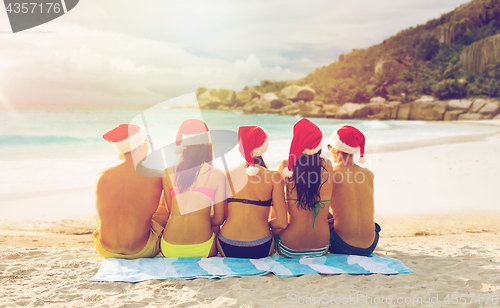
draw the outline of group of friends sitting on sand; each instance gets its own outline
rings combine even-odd
[[[218,256],[240,258],[264,258],[275,252],[283,257],[321,256],[329,253],[369,256],[378,244],[380,226],[374,222],[373,173],[355,164],[353,155],[360,151],[360,163],[364,161],[365,136],[353,126],[344,126],[331,135],[328,146],[335,165],[321,156],[323,136],[318,126],[306,118],[295,123],[288,159],[283,161],[277,171],[268,170],[263,158],[269,143],[269,137],[262,128],[255,126],[242,126],[238,130],[239,150],[246,162],[225,173],[214,167],[211,134],[206,124],[202,120],[190,119],[182,123],[177,134],[176,143],[180,158],[177,164],[164,170],[159,177],[143,176],[135,168],[148,156],[149,144],[146,132],[140,125],[123,124],[105,134],[103,138],[111,143],[120,154],[121,163],[99,173],[96,183],[97,230],[93,233],[96,251],[105,258],[124,258],[131,259],[157,256],[172,257],[211,257]]]

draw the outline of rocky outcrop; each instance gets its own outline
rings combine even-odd
[[[198,88],[197,93],[199,105],[202,109],[241,110],[246,114],[261,113],[268,113],[294,116],[331,118],[342,119],[417,120],[431,121],[478,120],[498,118],[500,114],[500,101],[477,99],[457,99],[446,101],[440,101],[431,96],[423,96],[419,99],[412,102],[403,104],[398,101],[391,101],[387,102],[385,98],[379,97],[372,98],[369,103],[364,104],[352,103],[347,103],[341,106],[333,104],[324,104],[319,101],[309,101],[299,100],[295,102],[284,97],[283,92],[270,92],[264,94],[251,87],[246,87],[237,94],[234,90]],[[294,97],[311,97],[300,93],[297,89],[306,88],[293,85],[288,88],[297,87],[289,91],[298,94]],[[250,98],[246,103],[242,102]]]
[[[480,114],[488,118],[492,118],[498,114],[500,113],[500,105],[499,105],[495,103],[486,103],[478,112],[478,114]]]
[[[422,120],[431,121],[442,120],[447,109],[447,102],[440,102],[435,98],[431,96],[422,96],[421,98],[415,101],[410,103],[409,113],[408,120]]]
[[[196,92],[196,98],[198,99],[200,95],[207,91],[208,89],[205,87],[199,87]]]
[[[346,119],[365,118],[369,115],[369,110],[367,106],[363,104],[347,103],[346,103],[338,110],[336,114],[336,118],[342,119]]]
[[[249,102],[254,98],[258,98],[263,94],[252,87],[246,86],[245,88],[236,94],[237,106],[242,106]]]
[[[479,120],[483,119],[483,115],[482,115],[475,113],[463,113],[458,116],[458,120]]]
[[[447,111],[444,116],[444,121],[451,121],[458,120],[459,115],[460,115],[466,112],[463,110],[454,110],[450,111]]]
[[[392,108],[391,115],[390,119],[397,119],[398,111],[399,111],[399,107],[401,104],[401,102],[397,101],[392,101],[388,103]]]
[[[387,60],[381,60],[376,64],[375,71],[375,75],[389,74],[394,76],[398,76],[403,70],[404,68],[405,67],[395,60],[391,59]]]
[[[290,86],[286,87],[280,91],[280,96],[284,98],[295,102],[298,101],[302,100],[306,102],[311,101],[313,101],[316,94],[315,90],[307,86],[303,87],[295,85]]]
[[[500,0],[475,0],[462,5],[453,12],[448,22],[435,28],[432,33],[434,35],[438,38],[441,43],[446,43],[448,44],[456,41],[465,35],[468,31],[482,27],[494,20],[500,21]]]
[[[462,113],[468,111],[472,104],[473,104],[472,100],[464,99],[459,100],[455,99],[448,101],[448,109],[451,111],[456,111],[454,110],[462,111]]]
[[[408,120],[410,115],[411,109],[411,104],[409,103],[405,104],[401,104],[399,107],[397,115],[397,120]]]
[[[222,102],[222,105],[232,107],[230,106],[234,106],[236,103],[236,93],[234,90],[220,89],[218,93],[220,98]]]
[[[500,58],[500,34],[496,34],[474,43],[464,48],[460,55],[460,61],[462,62],[464,69],[470,72],[475,73],[482,73],[486,68],[488,64],[493,64],[497,62]]]
[[[218,90],[213,88],[206,91],[201,94],[200,95],[197,100],[200,107],[200,108],[205,109],[215,109],[220,105],[222,104],[222,101],[219,96],[218,91]]]

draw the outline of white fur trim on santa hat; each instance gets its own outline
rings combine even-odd
[[[138,125],[140,128],[139,132],[135,134],[124,140],[117,142],[111,142],[115,149],[119,154],[122,154],[130,152],[136,148],[142,145],[147,139],[147,135],[145,129],[141,126]]]
[[[321,140],[319,144],[316,148],[312,149],[306,149],[301,153],[308,155],[312,155],[318,152],[322,149],[322,142]]]
[[[254,175],[258,174],[259,170],[257,167],[252,166],[248,166],[246,169],[246,171],[247,175],[252,176],[256,176]]]
[[[291,171],[287,168],[289,167],[285,167],[283,170],[283,175],[286,177],[292,177],[293,175],[293,171]]]
[[[330,144],[332,147],[345,153],[351,154],[355,154],[359,151],[359,147],[354,148],[349,146],[341,141],[336,131],[330,137]]]
[[[366,158],[364,157],[360,157],[359,159],[359,163],[363,164],[366,163]]]

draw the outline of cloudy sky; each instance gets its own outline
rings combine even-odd
[[[0,8],[0,105],[11,107],[22,103],[45,103],[56,102],[81,103],[90,102],[157,103],[170,98],[195,91],[197,87],[202,86],[240,90],[245,85],[253,85],[264,79],[285,80],[302,78],[314,69],[336,61],[340,53],[346,53],[356,48],[365,48],[378,43],[404,29],[424,23],[463,4],[467,0],[363,0],[341,1],[336,0],[310,1],[240,1],[100,0],[82,0],[74,9],[57,19],[32,29],[13,34],[5,9]]]

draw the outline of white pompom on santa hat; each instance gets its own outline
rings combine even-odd
[[[283,173],[285,177],[293,177],[293,166],[301,154],[312,155],[318,152],[322,149],[322,133],[318,126],[309,120],[304,118],[303,118],[294,125],[293,132],[293,137],[290,149],[287,167],[284,168]]]
[[[238,131],[239,139],[239,151],[244,157],[249,166],[246,169],[246,173],[250,176],[255,176],[259,171],[254,162],[254,157],[258,156],[262,156],[268,149],[269,139],[267,134],[262,128],[255,126],[241,126]]]
[[[109,131],[103,135],[103,138],[112,144],[117,152],[120,154],[124,154],[130,152],[136,148],[144,144],[147,139],[147,135],[145,129],[139,125],[131,124],[122,124],[117,127]]]
[[[330,141],[330,145],[340,151],[353,155],[360,152],[359,163],[366,163],[366,158],[364,157],[365,147],[365,136],[359,130],[352,126],[344,126],[331,134]]]
[[[176,144],[175,153],[179,154],[182,153],[184,146],[206,144],[210,144],[211,140],[208,127],[205,122],[197,119],[188,119],[183,122],[179,128],[176,138]]]

